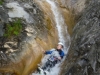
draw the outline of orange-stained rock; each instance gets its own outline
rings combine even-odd
[[[33,4],[29,4],[34,8],[28,8],[30,9],[24,8],[30,14],[31,14],[32,19],[33,17],[34,22],[33,24],[29,24],[22,20],[23,22],[23,26],[25,26],[27,27],[24,27],[22,33],[24,34],[21,34],[24,39],[21,39],[21,42],[16,44],[16,47],[18,44],[18,48],[16,50],[12,49],[9,49],[7,52],[6,50],[6,54],[8,57],[10,59],[4,62],[7,63],[5,66],[1,66],[0,68],[0,72],[7,73],[9,73],[17,75],[27,75],[35,71],[37,67],[37,64],[40,63],[41,59],[43,56],[42,50],[48,50],[52,48],[56,47],[56,46],[58,42],[58,33],[56,27],[55,18],[54,20],[54,15],[49,4],[44,0],[33,0]],[[74,8],[70,8],[71,6],[66,4],[71,4],[71,0],[55,0],[57,4],[59,10],[60,10],[65,22],[68,27],[68,31],[72,36],[72,30],[76,22],[75,17],[76,19],[77,14],[74,15],[73,11],[71,10],[76,9],[75,13],[79,12],[77,13],[81,12],[84,7],[78,11],[78,7],[76,5],[75,9],[74,6],[72,7]],[[23,6],[23,4],[24,3],[19,0],[19,3],[23,3],[19,5]],[[12,48],[7,45],[4,45],[7,47]],[[10,42],[9,39],[8,42]],[[68,9],[67,7],[68,5]],[[13,42],[15,42],[14,40]],[[84,2],[83,3],[84,5]],[[13,51],[10,51],[11,50]]]

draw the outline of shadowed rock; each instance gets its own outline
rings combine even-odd
[[[71,43],[70,50],[68,54],[68,58],[67,56],[66,59],[63,65],[62,74],[60,75],[100,75],[100,60],[99,62],[100,58],[100,9],[99,5],[100,7],[100,2],[96,0],[95,3],[93,0],[89,0],[91,1],[89,5],[88,5],[86,9],[85,8],[81,17],[76,25],[73,30],[73,34]]]

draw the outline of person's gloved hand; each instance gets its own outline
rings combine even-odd
[[[41,51],[44,53],[47,51],[43,50]]]
[[[58,57],[58,60],[61,60],[61,57]]]

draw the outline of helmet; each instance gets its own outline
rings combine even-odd
[[[63,46],[63,43],[61,42],[57,43]]]

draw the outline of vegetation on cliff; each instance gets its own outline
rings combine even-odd
[[[21,33],[22,29],[21,19],[18,19],[14,21],[7,24],[6,25],[6,29],[4,35],[4,37],[11,38],[13,36],[17,36]]]
[[[0,5],[2,5],[4,1],[5,0],[0,0]]]

